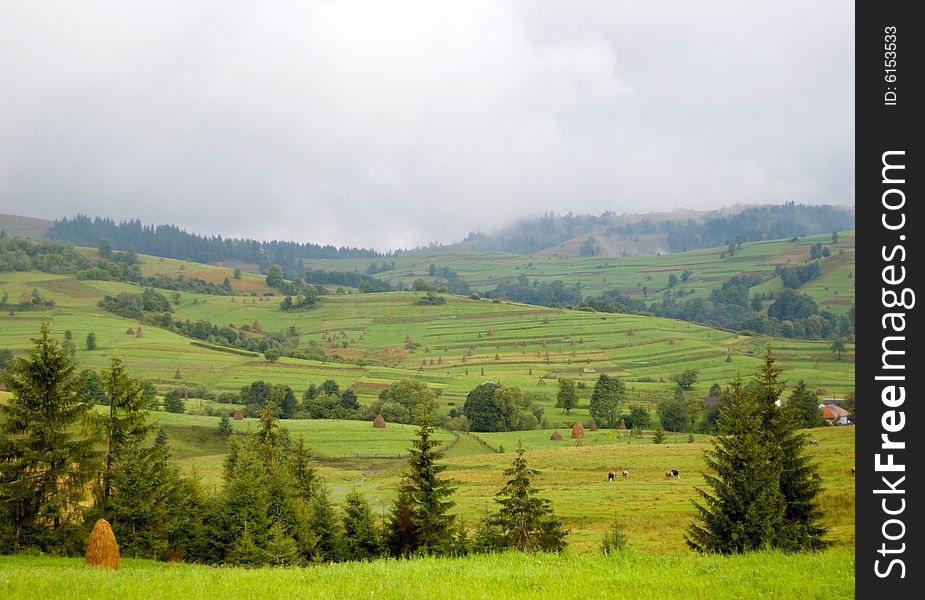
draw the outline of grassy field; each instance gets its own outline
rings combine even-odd
[[[471,598],[610,598],[707,600],[753,598],[828,600],[854,597],[854,555],[840,550],[808,555],[757,553],[744,556],[659,556],[628,552],[610,556],[542,555],[508,554],[436,559],[392,560],[312,566],[305,568],[267,568],[252,570],[125,560],[121,569],[114,572],[85,567],[81,559],[56,559],[40,557],[0,557],[0,596],[8,600],[22,600],[35,598],[152,600],[162,598],[286,598],[307,597],[341,599],[370,598],[392,599]]]
[[[632,297],[644,299],[643,286],[647,287],[650,298],[668,288],[669,274],[679,275],[688,269],[693,273],[688,281],[681,283],[675,288],[693,292],[689,298],[708,296],[709,291],[731,277],[743,273],[772,274],[777,265],[796,265],[808,260],[811,246],[818,242],[830,248],[831,256],[821,262],[823,273],[835,275],[811,294],[817,302],[836,313],[843,313],[849,308],[842,301],[854,295],[853,280],[847,275],[854,270],[855,254],[854,231],[838,232],[838,242],[833,244],[831,234],[808,236],[795,240],[777,240],[746,243],[731,257],[725,247],[651,256],[627,257],[592,257],[528,256],[494,252],[451,253],[437,249],[387,259],[396,263],[395,268],[375,275],[395,285],[401,282],[410,287],[416,278],[429,279],[428,268],[431,263],[454,270],[472,287],[480,291],[492,288],[503,281],[515,281],[520,275],[546,283],[560,279],[567,284],[581,284],[583,296],[596,295],[609,289],[620,289]],[[364,272],[371,263],[381,264],[382,260],[362,259],[339,259],[335,260],[306,260],[306,266],[314,269],[357,270]],[[780,287],[779,278],[766,282],[760,291],[772,291]]]
[[[588,431],[581,447],[577,447],[566,430],[561,441],[550,441],[550,429],[521,432],[460,434],[458,441],[450,432],[438,432],[436,438],[446,449],[446,474],[456,487],[454,512],[472,529],[494,504],[491,499],[506,481],[502,471],[510,466],[518,439],[524,442],[529,465],[542,473],[533,481],[552,502],[558,516],[571,532],[568,539],[570,550],[577,553],[595,552],[606,529],[614,520],[624,523],[631,547],[650,553],[685,553],[683,531],[696,515],[691,501],[696,498],[696,488],[703,487],[703,451],[712,447],[709,437],[697,435],[691,444],[686,434],[668,434],[663,445],[652,444],[651,431],[639,439],[604,430]],[[366,422],[325,420],[321,421],[283,421],[281,425],[295,439],[302,435],[315,456],[318,470],[328,484],[335,503],[354,489],[364,493],[377,513],[384,514],[391,508],[415,427],[390,424],[385,430],[375,430]],[[822,478],[824,491],[821,497],[833,543],[846,549],[854,546],[854,481],[849,469],[854,465],[854,428],[850,426],[809,430],[820,445],[807,447]],[[228,444],[218,435],[218,418],[157,413],[153,418],[165,426],[175,460],[188,472],[197,472],[207,490],[214,492],[221,488],[221,467]],[[256,430],[256,420],[247,419],[234,423],[238,431]],[[606,473],[626,469],[631,475],[609,483]],[[665,478],[667,469],[678,469],[681,479]]]
[[[310,384],[333,378],[343,387],[352,386],[365,404],[391,383],[402,378],[420,379],[441,393],[440,401],[446,411],[464,402],[466,392],[488,379],[546,395],[545,410],[553,427],[567,426],[577,418],[586,420],[591,387],[601,372],[623,379],[633,401],[656,402],[672,393],[672,375],[690,367],[700,371],[693,393],[704,396],[712,383],[726,384],[739,372],[748,375],[757,368],[765,348],[770,343],[790,385],[804,378],[813,389],[825,389],[829,395],[843,396],[854,387],[853,344],[840,361],[831,353],[830,342],[776,339],[738,334],[676,320],[630,315],[591,313],[448,296],[446,305],[417,306],[418,293],[355,294],[326,296],[314,309],[292,312],[281,311],[276,300],[258,302],[252,298],[182,293],[175,317],[241,326],[258,321],[264,331],[280,331],[294,326],[301,332],[300,345],[320,344],[333,359],[323,362],[283,358],[273,363],[258,355],[243,356],[193,344],[193,340],[155,327],[145,327],[143,339],[124,333],[138,323],[103,311],[96,305],[104,295],[138,290],[137,286],[115,282],[79,281],[64,275],[28,273],[0,273],[0,290],[15,298],[35,288],[57,303],[53,310],[0,315],[0,348],[25,349],[37,333],[42,319],[49,319],[56,337],[71,329],[81,367],[103,369],[113,354],[120,355],[135,375],[154,380],[163,390],[179,383],[202,384],[216,392],[231,391],[258,379],[290,385],[299,396]],[[574,417],[553,406],[558,377],[576,378],[580,383],[580,403]],[[90,331],[96,334],[97,350],[85,350],[84,341]]]

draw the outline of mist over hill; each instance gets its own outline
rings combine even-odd
[[[383,253],[371,249],[317,244],[310,241],[261,240],[203,235],[188,231],[176,224],[145,225],[139,220],[115,221],[110,218],[79,215],[50,222],[10,215],[0,215],[0,228],[11,234],[22,234],[24,226],[33,237],[44,237],[86,246],[97,246],[102,238],[108,239],[116,250],[132,249],[142,253],[206,263],[240,263],[262,271],[272,264],[279,264],[288,271],[303,271],[302,260],[317,259],[372,258],[400,255],[438,248],[445,252],[497,251],[531,255],[586,256],[650,256],[725,245],[737,241],[758,241],[818,234],[855,228],[853,207],[796,204],[792,202],[781,205],[757,206],[742,205],[711,211],[680,210],[661,213],[618,214],[608,211],[598,216],[569,213],[562,215],[551,212],[522,218],[495,231],[471,233],[460,243],[446,244],[436,241],[428,247],[411,250],[399,249]]]
[[[473,232],[461,243],[453,247],[458,250],[466,249],[509,252],[519,254],[554,254],[562,256],[637,256],[663,254],[725,245],[732,241],[759,241],[818,234],[855,228],[853,208],[824,205],[808,205],[791,203],[775,206],[740,206],[714,211],[677,211],[666,213],[630,214],[604,213],[599,216],[548,213],[521,219],[493,233]]]

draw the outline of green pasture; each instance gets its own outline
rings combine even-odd
[[[327,296],[311,310],[283,312],[274,300],[182,293],[175,318],[243,326],[257,322],[265,332],[297,327],[302,347],[319,343],[332,359],[324,362],[284,358],[272,363],[261,356],[244,356],[194,344],[193,340],[156,327],[143,326],[143,338],[125,334],[136,322],[103,311],[96,305],[105,294],[139,290],[137,286],[117,282],[79,281],[67,276],[42,273],[0,273],[0,290],[14,298],[35,288],[57,303],[52,310],[0,315],[0,348],[26,349],[44,319],[49,319],[56,337],[71,329],[81,368],[106,368],[112,355],[120,356],[136,376],[152,379],[163,389],[182,383],[205,385],[215,392],[232,391],[258,379],[292,386],[298,396],[311,384],[334,378],[343,388],[351,385],[366,404],[389,384],[403,378],[421,379],[439,391],[443,408],[461,407],[467,391],[487,379],[516,385],[548,397],[543,403],[552,426],[569,425],[577,418],[587,419],[586,408],[595,379],[603,372],[625,381],[631,401],[652,402],[672,394],[672,375],[690,367],[700,370],[699,380],[692,393],[704,396],[712,383],[726,384],[739,372],[748,377],[755,371],[766,346],[770,343],[791,386],[801,379],[834,395],[843,395],[854,387],[853,344],[840,361],[831,351],[831,342],[778,339],[743,335],[681,321],[642,316],[584,312],[448,296],[446,305],[418,306],[419,293],[403,292]],[[556,380],[561,377],[576,378],[582,385],[577,417],[555,408]],[[85,350],[85,338],[90,331],[96,334],[97,350]]]
[[[667,289],[669,275],[673,273],[679,277],[686,269],[692,272],[690,279],[679,284],[676,289],[693,290],[690,298],[707,296],[710,290],[736,274],[773,272],[777,264],[796,265],[809,259],[810,246],[818,242],[830,248],[832,255],[821,262],[825,272],[827,262],[854,265],[854,230],[839,232],[839,242],[831,243],[831,234],[807,236],[792,242],[788,239],[745,243],[731,257],[724,247],[648,256],[606,257],[583,257],[548,255],[527,256],[497,252],[460,252],[452,248],[425,250],[386,259],[397,264],[395,269],[374,275],[395,285],[401,282],[409,287],[418,278],[431,279],[428,270],[430,264],[450,267],[475,290],[484,291],[506,281],[515,281],[521,274],[547,284],[558,279],[570,285],[581,284],[583,295],[595,295],[609,289],[618,289],[633,297],[644,299],[643,286],[647,287],[649,298]],[[307,268],[365,272],[371,263],[382,264],[382,259],[358,259],[310,260],[305,262]],[[836,291],[843,296],[853,294],[853,287],[842,282]],[[835,259],[841,249],[845,253]]]

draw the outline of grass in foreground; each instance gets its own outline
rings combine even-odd
[[[739,598],[833,599],[854,597],[854,553],[836,550],[815,554],[758,553],[731,557],[688,555],[648,555],[630,551],[611,556],[541,555],[504,554],[445,559],[425,558],[406,561],[382,560],[366,563],[348,563],[300,568],[270,568],[251,570],[125,560],[122,569],[116,572],[84,567],[82,559],[10,556],[0,557],[0,596],[9,600],[32,598],[126,599],[189,598],[292,598],[296,597],[409,599],[424,598],[553,598],[714,599]]]

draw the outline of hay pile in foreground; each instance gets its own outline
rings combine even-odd
[[[85,565],[94,566],[116,569],[120,568],[120,558],[119,547],[111,527],[106,520],[101,518],[95,523],[88,540],[88,544],[85,556]]]

